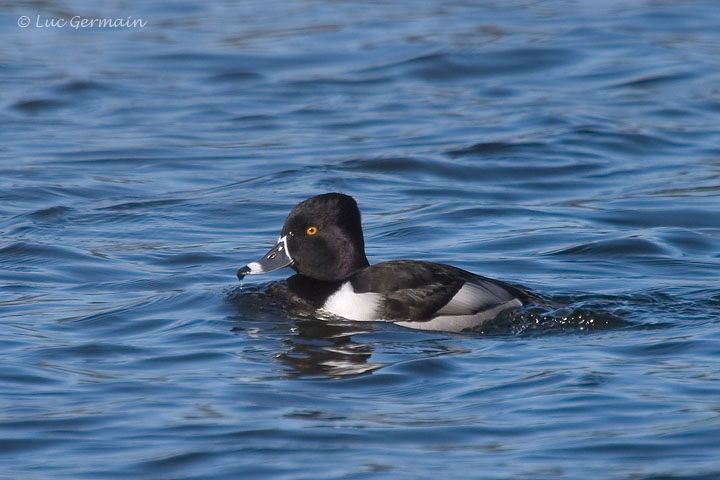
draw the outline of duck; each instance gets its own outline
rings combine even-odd
[[[320,315],[355,321],[389,322],[412,329],[455,332],[477,329],[502,315],[534,301],[538,298],[522,287],[478,275],[450,265],[419,260],[392,260],[371,265],[366,256],[360,210],[354,198],[346,194],[333,192],[316,195],[301,202],[288,214],[276,244],[258,261],[249,263],[236,272],[241,282],[245,276],[263,274],[289,266],[297,273],[286,280],[290,297],[310,306]]]

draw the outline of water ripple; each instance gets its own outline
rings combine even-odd
[[[37,12],[0,8],[7,43],[0,65],[4,101],[0,102],[0,426],[2,478],[411,478],[462,477],[475,470],[488,479],[650,479],[707,480],[718,478],[720,296],[717,281],[720,264],[718,45],[720,10],[703,1],[671,2],[385,2],[372,4],[300,1],[277,8],[266,2],[177,2],[147,5],[34,2]],[[268,250],[293,204],[329,189],[353,194],[361,206],[370,261],[406,258],[438,261],[530,288],[542,299],[477,331],[458,334],[414,331],[386,323],[339,322],[287,309],[273,293],[290,270],[237,282],[235,270]],[[19,16],[144,18],[143,29],[15,28]]]

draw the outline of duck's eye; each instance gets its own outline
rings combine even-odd
[[[311,226],[306,229],[306,234],[311,236],[316,234],[318,232],[318,228],[314,226]]]

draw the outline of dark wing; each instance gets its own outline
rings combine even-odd
[[[522,291],[504,283],[482,277],[460,269],[446,265],[420,261],[398,260],[377,264],[366,268],[351,280],[356,293],[372,292],[381,293],[384,297],[381,314],[383,319],[393,321],[400,320],[427,321],[438,315],[470,315],[502,305],[516,298],[524,303],[526,298]]]

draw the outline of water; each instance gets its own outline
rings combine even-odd
[[[326,2],[106,2],[67,1],[0,6],[0,319],[0,477],[16,479],[144,478],[163,479],[244,478],[314,479],[413,478],[706,480],[720,478],[720,128],[720,11],[714,2],[395,2],[391,5]],[[362,209],[370,262],[404,257],[439,261],[531,288],[550,302],[522,310],[508,322],[467,334],[413,331],[385,324],[331,324],[287,311],[265,292],[289,271],[237,281],[234,270],[268,250],[293,204],[325,190],[355,195]],[[131,17],[147,21],[145,28],[39,28],[36,18]],[[33,21],[26,29],[16,26],[22,14]]]

